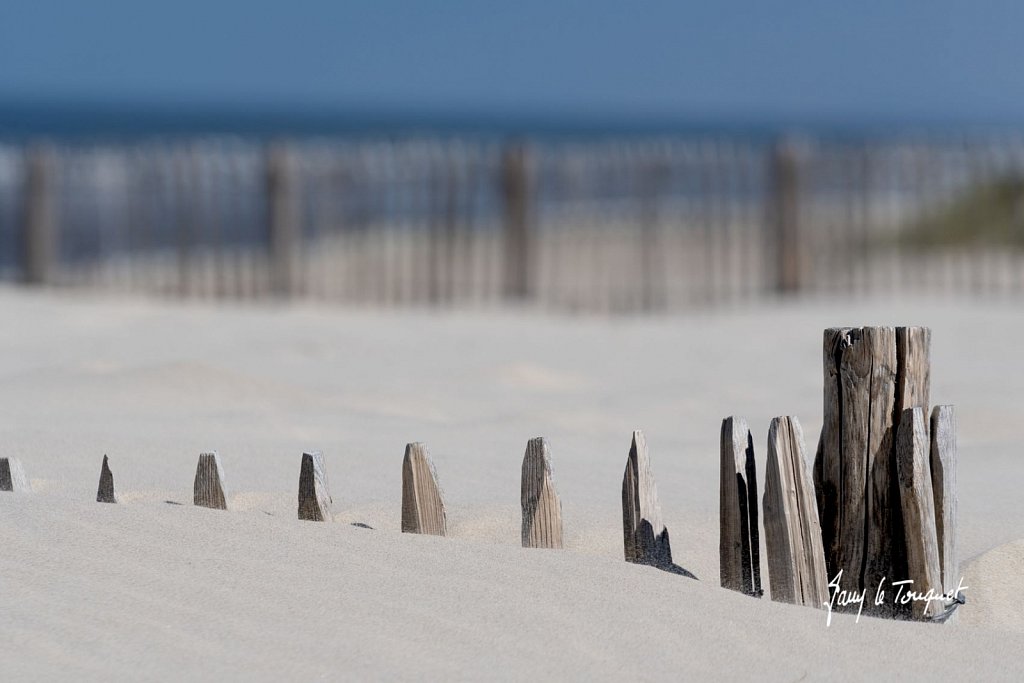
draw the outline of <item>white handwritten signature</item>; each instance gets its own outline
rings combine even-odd
[[[964,586],[962,576],[956,589],[944,593],[930,588],[926,591],[916,591],[910,587],[914,582],[910,579],[890,582],[891,586],[896,588],[893,605],[906,605],[915,602],[925,602],[926,606],[933,601],[940,602],[944,608],[955,603],[964,604],[962,592],[970,587]],[[865,604],[867,590],[845,590],[840,587],[843,570],[839,570],[838,574],[827,584],[831,595],[829,602],[823,603],[827,610],[827,628],[831,623],[832,614],[835,607],[845,607],[855,604],[859,605],[855,622],[858,623]],[[874,606],[884,605],[886,598],[886,592],[883,588],[887,580],[884,576],[878,585],[874,598]]]

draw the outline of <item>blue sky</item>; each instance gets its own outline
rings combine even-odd
[[[184,0],[163,3],[117,0],[70,2],[0,0],[0,99],[43,98],[318,107],[577,115],[679,117],[705,116],[1006,121],[1024,122],[1024,1],[933,0],[929,2],[717,0],[701,2],[542,2],[518,0],[500,2],[351,0],[291,2]]]

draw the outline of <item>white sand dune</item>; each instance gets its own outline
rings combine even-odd
[[[433,314],[111,301],[5,291],[0,300],[0,454],[22,458],[33,492],[0,496],[0,680],[81,678],[94,680],[456,678],[860,680],[864,677],[1021,680],[1023,511],[1020,500],[1019,416],[1024,412],[1024,359],[1017,349],[1024,321],[1016,305],[943,302],[808,302],[654,319],[555,318],[530,312]],[[957,404],[959,410],[961,547],[968,601],[956,623],[943,626],[836,617],[826,629],[825,612],[743,597],[718,587],[718,442],[721,417],[742,414],[751,423],[761,469],[768,422],[776,414],[797,414],[812,441],[821,425],[821,329],[832,324],[897,324],[932,326],[932,401]],[[631,431],[644,428],[676,561],[702,579],[697,582],[622,561],[620,486]],[[525,442],[538,434],[549,438],[566,527],[564,552],[519,548],[519,475]],[[415,439],[430,446],[448,503],[450,539],[400,534],[400,464],[405,443]],[[295,511],[300,452],[324,451],[337,515],[333,523],[298,522]],[[198,453],[218,449],[226,469],[230,512],[192,508],[191,485]],[[93,503],[102,454],[109,454],[121,505]]]

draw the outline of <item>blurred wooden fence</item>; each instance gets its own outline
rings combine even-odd
[[[758,141],[740,138],[506,142],[456,138],[390,141],[309,140],[268,144],[228,138],[113,144],[0,145],[0,281],[193,297],[303,297],[355,304],[477,306],[513,301],[562,310],[617,312],[670,310],[789,293],[845,292],[853,294],[914,290],[1014,295],[1024,289],[1024,137],[958,138],[865,141],[807,140]]]

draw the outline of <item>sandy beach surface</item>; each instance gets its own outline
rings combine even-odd
[[[21,458],[33,491],[0,496],[0,680],[641,679],[857,680],[861,679],[1022,680],[1024,670],[1024,516],[1020,428],[1024,407],[1024,311],[1016,302],[822,300],[749,305],[661,318],[558,317],[530,311],[430,313],[265,305],[238,307],[5,291],[0,299],[0,455]],[[826,612],[749,598],[718,587],[719,427],[727,414],[745,416],[753,431],[761,482],[769,420],[776,415],[799,415],[813,453],[822,415],[821,332],[827,325],[913,324],[933,327],[931,402],[958,405],[960,550],[967,600],[955,623],[942,626],[836,616],[826,628]],[[623,562],[620,487],[632,429],[644,429],[676,562],[699,576],[697,581]],[[520,548],[520,466],[528,438],[548,437],[566,527],[564,552]],[[405,445],[422,440],[431,450],[448,506],[449,539],[400,534],[401,461]],[[295,519],[300,453],[316,449],[325,453],[336,517],[330,524]],[[228,512],[192,507],[192,484],[198,453],[218,450],[229,487]],[[109,454],[120,505],[94,503],[102,455]]]

